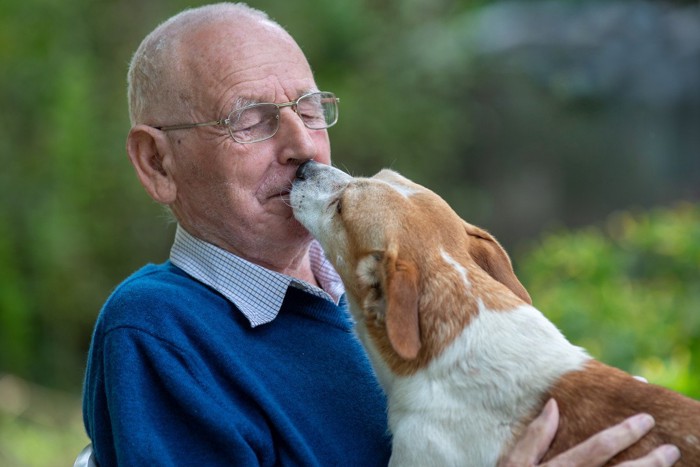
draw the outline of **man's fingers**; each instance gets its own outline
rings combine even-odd
[[[558,407],[554,399],[550,399],[539,416],[532,421],[523,435],[517,442],[508,454],[502,458],[499,463],[499,467],[524,466],[532,466],[537,464],[549,447],[556,432],[558,425],[559,418]]]
[[[649,414],[638,414],[612,427],[600,432],[541,466],[552,467],[601,467],[617,454],[638,441],[653,428],[655,421]],[[553,399],[548,402],[540,415],[532,421],[525,432],[508,454],[503,457],[499,463],[499,467],[517,467],[537,465],[548,449],[555,435],[559,419],[558,406]],[[620,464],[620,467],[671,467],[680,457],[680,452],[674,445],[664,445],[655,449],[642,458]]]
[[[676,463],[679,460],[681,456],[680,450],[674,445],[662,445],[654,450],[643,458],[633,461],[625,462],[617,465],[619,467],[669,467]]]
[[[639,414],[625,420],[621,423],[598,433],[575,447],[551,460],[546,466],[599,466],[604,464],[615,455],[633,444],[643,437],[654,425],[654,420],[649,414]]]

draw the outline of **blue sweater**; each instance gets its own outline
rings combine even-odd
[[[167,262],[161,265],[150,265],[139,270],[116,289],[99,314],[90,350],[84,390],[83,410],[86,428],[100,466],[186,465],[209,466],[291,465],[310,466],[361,466],[386,465],[391,452],[386,423],[386,401],[352,329],[344,298],[339,306],[290,286],[278,317],[270,323],[253,328],[227,299]]]

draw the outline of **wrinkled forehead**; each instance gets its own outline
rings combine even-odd
[[[292,37],[282,28],[270,22],[245,18],[234,21],[224,17],[211,24],[194,29],[183,39],[180,53],[181,67],[179,76],[187,78],[192,93],[198,93],[211,106],[215,106],[220,114],[230,111],[238,98],[269,101],[287,101],[299,96],[295,93],[289,96],[278,95],[292,88],[299,91],[315,88],[313,74],[304,54]]]

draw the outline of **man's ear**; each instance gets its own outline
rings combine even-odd
[[[493,278],[507,287],[517,296],[529,304],[533,304],[527,291],[517,278],[515,274],[510,260],[507,254],[500,244],[487,232],[464,221],[466,232],[469,237],[469,251],[470,255],[479,266]]]
[[[170,168],[172,153],[170,142],[163,132],[146,125],[136,125],[130,131],[127,138],[127,153],[141,183],[152,198],[159,203],[167,205],[172,204],[176,197],[176,186]]]

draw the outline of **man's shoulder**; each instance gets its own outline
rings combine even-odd
[[[211,310],[220,307],[228,308],[228,304],[224,298],[207,286],[197,281],[169,262],[159,264],[149,264],[135,272],[116,287],[101,310],[99,319],[105,331],[119,327],[132,327],[146,330],[165,326],[169,322],[178,321],[199,310]]]
[[[107,306],[116,302],[127,301],[131,303],[138,302],[148,303],[153,301],[157,302],[174,299],[179,295],[186,294],[202,286],[168,261],[161,264],[147,264],[132,274],[117,286],[108,299]]]

